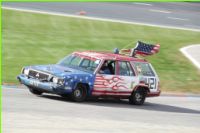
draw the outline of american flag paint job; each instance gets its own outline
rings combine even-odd
[[[112,95],[110,94],[119,95],[130,95],[132,91],[134,88],[138,83],[139,82],[137,78],[132,77],[128,76],[124,76],[110,75],[103,75],[97,74],[95,80],[94,84],[94,88],[92,92],[92,94],[101,94]]]
[[[104,52],[84,51],[86,52],[75,52],[72,54],[77,55],[83,59],[84,58],[92,60],[97,60],[97,59],[101,60],[101,62],[98,67],[96,71],[92,72],[88,72],[80,70],[76,68],[66,66],[66,67],[59,65],[60,64],[46,65],[28,66],[23,68],[36,70],[39,72],[43,72],[47,73],[52,76],[49,77],[56,77],[63,78],[65,82],[64,82],[63,86],[53,89],[57,90],[56,95],[59,90],[60,90],[59,94],[64,93],[69,93],[73,92],[72,90],[76,88],[76,85],[80,83],[85,84],[89,86],[89,94],[87,95],[104,95],[113,96],[111,95],[118,96],[130,96],[136,86],[140,84],[140,79],[139,75],[132,76],[110,75],[98,74],[98,69],[100,69],[103,61],[108,60],[120,61],[124,61],[131,62],[131,64],[134,71],[133,65],[135,64],[132,62],[148,63],[146,60],[128,56],[106,52]],[[50,80],[47,82],[40,82],[38,79],[39,86],[34,86],[39,88],[40,90],[45,84],[47,88],[51,88],[55,87]],[[157,78],[159,77],[151,77],[151,78],[148,83],[151,84],[156,87],[156,89],[152,89],[153,93],[157,92],[157,85],[158,80],[153,80],[153,78],[159,79]],[[26,83],[33,79],[27,78],[26,77],[27,82],[24,82],[24,84],[28,86],[31,84],[25,84]],[[17,77],[22,79],[23,81],[25,75],[22,74]],[[148,53],[152,48],[147,48]],[[150,78],[150,77],[144,77],[146,78]]]

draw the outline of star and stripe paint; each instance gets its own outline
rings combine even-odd
[[[126,79],[125,77],[112,75],[96,75],[94,86],[94,88],[92,92],[93,95],[122,95],[126,96],[131,95],[132,90],[131,87],[135,86],[134,83],[136,82],[131,82]]]

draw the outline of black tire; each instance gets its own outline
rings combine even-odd
[[[87,87],[85,85],[79,84],[77,86],[73,91],[71,95],[72,100],[76,102],[82,102],[86,100],[87,94]]]
[[[71,98],[70,97],[70,95],[68,94],[60,94],[61,97],[67,99]]]
[[[30,92],[35,95],[42,95],[43,92],[42,92],[38,90],[33,87],[28,87]]]
[[[142,105],[144,102],[146,98],[147,92],[146,90],[141,88],[142,89],[139,88],[133,92],[129,99],[129,103],[131,104],[138,105]]]

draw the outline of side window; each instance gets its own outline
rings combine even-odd
[[[153,71],[148,63],[138,62],[134,62],[134,67],[136,71],[137,71],[139,75],[148,76],[155,76],[154,72]]]
[[[133,71],[129,62],[124,61],[120,61],[118,62],[119,64],[119,75],[126,76],[134,76],[134,75]]]
[[[108,60],[104,61],[104,62],[100,69],[98,73],[102,74],[106,74],[113,75],[115,74],[115,67],[116,69],[115,61],[111,60]]]
[[[92,60],[86,59],[82,59],[81,63],[80,63],[79,67],[82,68],[92,71],[94,71],[99,64],[100,62],[100,60]]]

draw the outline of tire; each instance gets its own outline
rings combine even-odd
[[[140,88],[136,90],[132,93],[132,94],[129,99],[129,103],[131,104],[138,105],[142,105],[144,102],[146,98],[147,91],[144,89],[140,89]]]
[[[72,100],[76,102],[82,102],[86,100],[87,94],[87,87],[85,85],[79,84],[77,86],[73,91],[71,95]]]
[[[42,95],[43,92],[37,90],[33,87],[28,87],[30,92],[35,95]]]
[[[69,99],[70,98],[69,94],[60,94],[61,97],[65,99]]]

